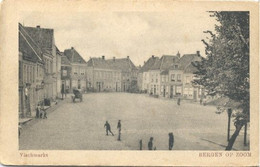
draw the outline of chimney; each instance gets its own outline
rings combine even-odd
[[[177,57],[180,58],[180,54],[178,50]]]
[[[200,56],[200,51],[197,51],[197,56]]]
[[[154,58],[154,55],[152,55],[152,58]]]
[[[129,59],[129,56],[127,56],[127,59]]]
[[[40,25],[35,26],[38,28],[40,28]]]
[[[73,48],[75,47],[71,47],[71,50],[75,49]]]
[[[115,57],[113,57],[113,61],[115,62]]]
[[[105,60],[105,56],[102,56],[102,59]]]

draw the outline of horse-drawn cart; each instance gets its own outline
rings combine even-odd
[[[83,101],[83,97],[81,92],[79,90],[75,89],[73,89],[73,94],[75,95],[72,95],[72,100],[74,103],[76,99],[80,99],[80,103],[81,102]]]

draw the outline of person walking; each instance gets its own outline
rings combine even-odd
[[[180,97],[179,97],[177,101],[177,103],[179,106],[181,101]]]
[[[41,107],[40,109],[40,104],[38,104],[36,110],[36,118],[39,118],[40,117],[40,113]]]
[[[113,131],[112,133],[110,125],[107,120],[104,126],[105,128],[106,126],[106,134],[108,137],[108,130],[114,137]]]
[[[148,150],[153,150],[153,137],[150,137],[150,141],[148,143]]]
[[[119,130],[118,139],[116,140],[121,141],[121,120],[119,120],[117,126],[118,132]]]
[[[172,150],[174,143],[174,136],[172,132],[170,133],[169,134],[169,150]]]

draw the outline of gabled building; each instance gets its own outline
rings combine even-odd
[[[87,89],[87,83],[88,85],[87,76],[87,63],[78,52],[73,48],[75,47],[71,47],[71,49],[67,49],[64,51],[64,55],[69,61],[71,66],[70,83],[70,91],[71,93],[73,89],[79,89],[83,92],[85,92]]]
[[[105,55],[100,58],[90,58],[90,59],[87,64],[88,64],[88,82],[89,80],[88,88],[91,90],[100,92],[103,91],[113,91],[118,92],[122,91],[125,92],[129,92],[132,88],[136,86],[137,88],[137,73],[138,71],[136,67],[132,62],[129,57],[125,58],[117,59],[115,57],[112,59],[105,59]]]
[[[162,97],[166,97],[167,98],[172,97],[172,88],[170,84],[170,78],[169,71],[172,67],[174,68],[178,68],[179,64],[180,57],[180,53],[178,52],[176,56],[174,55],[163,55],[162,58],[162,63],[160,69],[161,70],[160,77],[161,82],[160,93],[159,95]]]
[[[168,97],[169,95],[169,77],[167,76],[169,73],[169,68],[179,62],[179,57],[177,54],[176,56],[172,55],[163,55],[160,59],[156,59],[153,65],[150,69],[149,71],[150,89],[149,93],[155,95],[163,96],[164,97]]]
[[[59,95],[60,97],[60,84],[58,84],[59,80],[58,75],[60,69],[60,62],[56,62],[61,60],[58,57],[61,55],[57,54],[57,49],[55,45],[54,30],[52,29],[42,28],[39,26],[36,27],[24,27],[24,28],[27,33],[35,42],[41,49],[43,53],[43,59],[45,67],[44,66],[45,71],[44,80],[44,92],[45,90],[44,97],[47,99],[51,99],[55,100]]]
[[[71,73],[72,71],[71,64],[67,57],[63,55],[65,54],[62,51],[61,56],[62,54],[61,59],[61,84],[62,82],[61,89],[61,93],[69,93],[71,89]]]
[[[35,116],[36,112],[35,111],[37,104],[42,104],[44,100],[44,68],[43,53],[40,47],[36,43],[30,36],[25,29],[20,23],[19,26],[19,80],[19,117],[30,117]]]
[[[150,57],[147,61],[148,62],[144,62],[144,64],[140,69],[138,73],[138,85],[139,91],[146,93],[149,92],[150,88],[150,82],[149,75],[149,71],[156,61],[160,59],[159,58],[154,56],[154,55]]]
[[[186,54],[182,56],[180,61],[181,65],[181,69],[183,70],[183,97],[187,99],[191,99],[196,100],[200,99],[202,94],[203,93],[201,87],[198,85],[194,85],[192,82],[195,76],[194,72],[198,71],[197,70],[196,67],[194,67],[192,63],[197,61],[201,61],[201,58],[200,53],[198,50],[196,54]]]

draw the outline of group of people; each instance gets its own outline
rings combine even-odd
[[[104,126],[105,128],[106,126],[106,134],[108,137],[108,133],[109,131],[112,135],[113,136],[114,136],[113,132],[111,130],[110,124],[108,122],[107,120]],[[118,120],[117,128],[119,133],[118,134],[118,139],[116,140],[121,141],[121,120]]]
[[[36,109],[36,118],[48,119],[47,118],[47,113],[45,109],[44,110],[43,105],[38,104],[37,108]]]
[[[172,132],[171,132],[167,135],[169,135],[169,150],[172,150],[173,149],[174,141],[174,136]],[[111,127],[109,123],[108,122],[107,120],[104,125],[104,126],[106,129],[106,134],[108,137],[108,132],[112,134],[113,137],[114,135],[115,134],[111,131]],[[118,120],[117,128],[118,130],[118,139],[116,140],[121,141],[121,120]],[[148,143],[148,150],[156,150],[156,147],[153,147],[153,137],[150,137],[150,139]],[[142,150],[142,140],[139,141],[140,150]]]
[[[169,150],[172,150],[173,149],[174,141],[174,136],[172,132],[171,132],[167,135],[169,135]],[[156,147],[153,147],[153,137],[150,137],[150,139],[148,143],[148,150],[156,150]],[[142,150],[142,145],[141,147],[142,141],[141,139],[140,142],[140,150]]]

